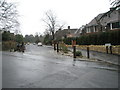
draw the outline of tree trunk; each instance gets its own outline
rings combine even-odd
[[[52,35],[53,41],[55,38],[54,31],[53,33],[52,31]]]

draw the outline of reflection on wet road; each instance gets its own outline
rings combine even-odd
[[[79,61],[76,59],[71,58],[73,57],[64,56],[59,53],[57,53],[52,49],[54,48],[46,46],[40,47],[39,47],[35,45],[28,45],[27,47],[26,45],[26,49],[25,53],[13,52],[3,52],[3,60],[2,64],[3,70],[3,88],[31,88],[29,87],[36,88],[112,88],[110,87],[117,88],[118,86],[118,73],[117,66],[112,65],[102,62],[95,62]]]

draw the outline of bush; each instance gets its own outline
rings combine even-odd
[[[60,45],[60,49],[65,53],[69,53],[67,52],[69,51],[67,47],[64,43],[60,43],[62,44],[58,44]]]
[[[81,51],[76,51],[76,56],[82,56],[82,55]]]
[[[16,42],[12,41],[5,41],[3,42],[2,43],[2,50],[5,50],[16,49]]]
[[[68,49],[65,45],[63,48],[62,46],[62,49],[64,53],[68,53]]]

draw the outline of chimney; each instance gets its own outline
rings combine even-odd
[[[70,26],[68,26],[68,29],[70,29]]]
[[[112,7],[111,6],[110,11],[112,11],[116,8]]]

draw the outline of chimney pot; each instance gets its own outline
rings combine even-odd
[[[68,26],[68,29],[70,29],[70,26]]]

